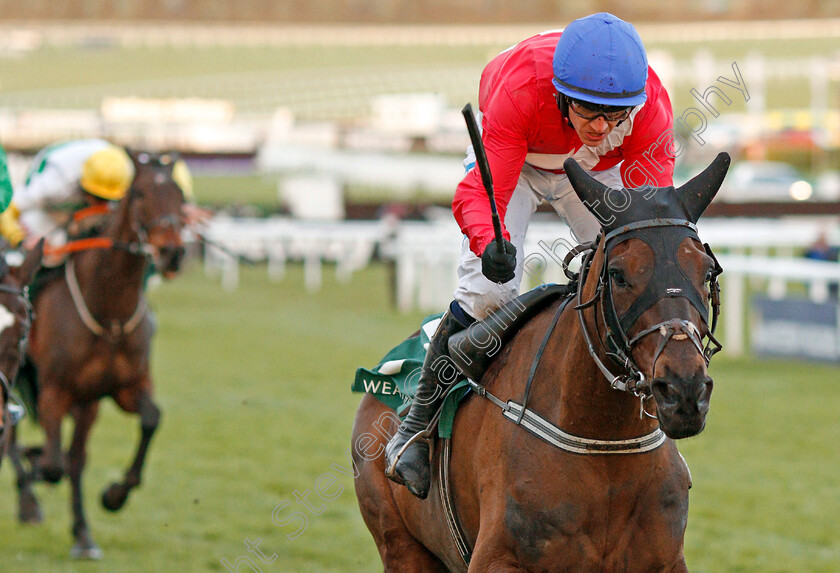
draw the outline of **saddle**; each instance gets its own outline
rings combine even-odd
[[[535,315],[553,301],[569,296],[575,289],[570,285],[550,284],[540,286],[517,297],[493,312],[485,319],[474,323],[466,329],[451,336],[448,343],[451,359],[465,376],[475,381],[479,381],[493,359],[509,340]]]
[[[573,287],[553,284],[541,286],[518,297],[494,312],[487,318],[450,337],[449,347],[452,359],[464,376],[474,380],[478,380],[504,345],[535,315],[552,302],[573,292]],[[437,314],[426,317],[420,330],[389,351],[374,369],[358,368],[351,391],[372,394],[385,405],[401,414],[407,411],[416,390],[416,383],[425,358],[426,348],[441,316]],[[438,435],[444,438],[450,437],[455,413],[461,400],[468,394],[469,385],[465,379],[453,385],[442,405],[438,423]]]

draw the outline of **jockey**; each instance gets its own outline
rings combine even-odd
[[[6,154],[2,147],[0,147],[0,213],[6,210],[10,204],[13,193],[13,188],[9,174]]]
[[[0,233],[14,247],[23,242],[26,248],[31,248],[42,237],[47,236],[52,247],[62,246],[67,240],[66,228],[74,212],[85,207],[123,199],[134,177],[134,165],[124,149],[101,139],[85,139],[51,145],[40,151],[34,158],[27,175],[25,185],[19,189],[9,207],[0,217]],[[173,179],[181,188],[187,200],[192,199],[192,178],[184,160],[178,160],[173,167]],[[203,215],[185,205],[184,217],[188,222]],[[60,263],[61,260],[45,261],[46,265]]]
[[[610,187],[669,186],[673,177],[673,113],[669,97],[656,74],[649,68],[643,43],[633,25],[602,12],[572,22],[565,30],[547,32],[527,39],[498,55],[484,68],[479,85],[479,107],[482,114],[482,139],[493,177],[497,206],[503,229],[504,249],[496,248],[489,202],[470,147],[465,164],[468,171],[453,196],[453,213],[464,235],[455,296],[431,341],[411,409],[386,448],[386,476],[425,499],[430,485],[429,446],[427,439],[409,440],[427,428],[447,387],[453,383],[452,373],[457,371],[448,356],[448,338],[517,296],[523,272],[525,236],[530,218],[542,201],[548,201],[568,224],[579,242],[594,241],[602,225],[576,195],[561,166],[571,156],[594,177]],[[610,219],[606,205],[598,215]]]
[[[117,201],[124,196],[134,176],[134,168],[131,160],[123,149],[100,139],[86,139],[51,145],[41,150],[34,158],[26,177],[25,184],[18,189],[8,210],[3,214],[0,229],[8,242],[14,247],[25,241],[25,247],[30,248],[41,238],[47,236],[51,246],[62,246],[67,240],[65,229],[75,210],[108,201]]]

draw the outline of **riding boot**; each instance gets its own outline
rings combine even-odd
[[[406,486],[412,494],[422,499],[426,498],[430,485],[430,435],[419,435],[426,430],[437,411],[447,390],[458,379],[458,370],[449,356],[448,343],[450,336],[464,329],[464,325],[453,316],[450,312],[446,312],[431,340],[421,372],[415,397],[407,415],[386,447],[386,476],[393,481]]]

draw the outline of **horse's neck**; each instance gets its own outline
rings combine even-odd
[[[529,404],[549,414],[548,419],[565,431],[579,436],[600,439],[625,439],[643,435],[656,429],[658,422],[640,413],[640,399],[630,393],[613,389],[590,354],[578,311],[573,308],[579,301],[572,300],[560,317],[542,361],[554,363],[549,367],[543,367],[541,379],[535,378]],[[604,354],[600,334],[605,331],[602,325],[599,332],[595,325],[598,319],[594,306],[584,311],[590,336],[602,362],[614,373],[620,373],[615,365]],[[580,301],[588,301],[595,295],[600,259],[596,258],[583,289]]]
[[[562,347],[556,373],[552,377],[554,384],[541,384],[547,404],[551,404],[551,420],[563,430],[576,435],[599,439],[623,439],[640,436],[652,431],[657,427],[657,422],[645,416],[640,417],[640,403],[638,398],[627,392],[613,389],[590,355],[587,346],[576,311],[570,305],[561,319],[554,336],[559,337]],[[558,391],[551,396],[551,385]],[[604,360],[608,367],[611,362]]]
[[[76,255],[75,265],[78,282],[88,304],[96,316],[113,315],[118,317],[134,311],[142,294],[142,285],[146,262],[144,258],[120,248],[107,248],[81,252]],[[138,241],[129,216],[128,206],[125,199],[118,207],[111,222],[102,235],[118,244],[127,245]]]

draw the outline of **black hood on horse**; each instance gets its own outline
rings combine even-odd
[[[730,165],[730,156],[722,152],[705,170],[677,189],[672,186],[658,188],[649,186],[632,189],[611,188],[592,178],[571,158],[564,163],[564,168],[578,196],[600,221],[605,231],[609,233],[629,224],[649,219],[680,219],[696,223],[718,191]]]

